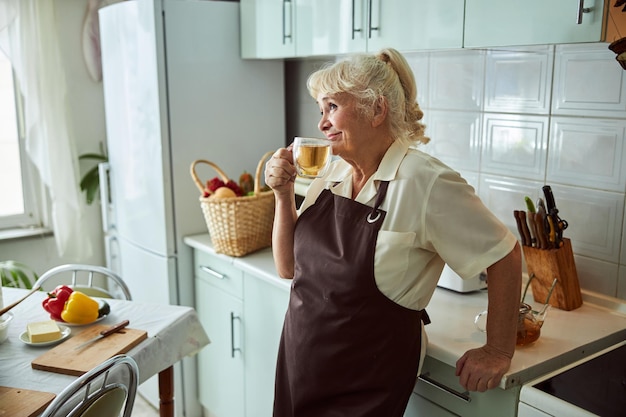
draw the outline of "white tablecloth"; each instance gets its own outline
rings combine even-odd
[[[107,301],[111,307],[111,313],[97,324],[115,324],[125,319],[130,319],[129,328],[139,329],[148,331],[148,338],[127,353],[137,361],[139,371],[139,384],[154,375],[176,363],[184,357],[192,355],[211,342],[200,323],[196,311],[190,307],[143,303],[112,299]],[[19,388],[53,393],[57,394],[73,381],[76,377],[32,369],[31,362],[52,347],[34,347],[24,344],[19,338],[20,333],[26,330],[27,323],[46,320],[50,318],[41,305],[46,296],[46,292],[37,292],[10,311],[15,315],[10,325],[8,338],[0,347],[0,386]],[[4,304],[8,305],[25,295],[28,291],[2,287]],[[84,330],[88,326],[74,326],[70,337]]]

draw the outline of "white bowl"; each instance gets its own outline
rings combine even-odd
[[[11,321],[13,318],[13,314],[12,312],[8,312],[1,316],[0,317],[0,344],[4,342],[8,337],[8,331],[9,325]]]

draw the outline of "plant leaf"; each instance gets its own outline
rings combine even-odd
[[[88,160],[107,161],[108,159],[106,155],[105,155],[93,153],[87,153],[79,156],[79,160]]]
[[[80,185],[81,191],[86,191],[86,198],[87,204],[92,204],[99,188],[99,178],[98,167],[96,166],[91,169],[85,174],[81,180]]]

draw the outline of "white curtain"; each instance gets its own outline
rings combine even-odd
[[[60,51],[55,16],[54,2],[49,0],[0,0],[0,46],[11,61],[24,98],[26,151],[38,170],[51,198],[51,221],[59,256],[70,261],[79,261],[92,255],[93,248],[90,242],[85,213],[86,205],[82,203],[79,185],[79,164],[74,139],[68,126],[69,109],[66,100],[66,78]]]

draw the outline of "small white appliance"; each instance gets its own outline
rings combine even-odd
[[[487,275],[486,271],[483,271],[479,274],[471,278],[465,279],[462,278],[457,274],[446,264],[442,272],[437,286],[462,293],[471,292],[481,290],[487,288]]]

